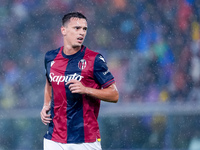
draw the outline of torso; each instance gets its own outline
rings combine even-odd
[[[47,78],[52,86],[53,91],[52,91],[51,114],[53,121],[49,124],[49,128],[48,132],[45,136],[45,138],[50,139],[57,142],[66,143],[73,143],[94,142],[98,138],[100,138],[99,129],[97,119],[99,111],[100,104],[100,100],[89,97],[86,95],[72,94],[66,84],[70,79],[75,79],[80,81],[84,86],[98,89],[102,87],[94,76],[94,67],[95,59],[98,53],[94,52],[83,46],[82,46],[81,50],[76,53],[76,54],[68,56],[63,53],[63,47],[56,50],[50,51],[46,54],[45,61],[46,68]],[[112,81],[112,76],[110,76],[105,80]]]

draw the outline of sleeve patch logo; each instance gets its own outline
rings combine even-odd
[[[84,67],[85,69],[87,64],[85,59],[81,59],[78,63],[78,67],[81,71],[82,69],[83,71]]]
[[[101,59],[104,63],[105,61],[105,59],[101,56],[98,58]]]
[[[51,68],[52,66],[55,62],[56,61],[51,61]]]

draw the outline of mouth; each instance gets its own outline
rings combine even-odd
[[[84,38],[80,37],[76,39],[79,41],[77,42],[82,43]]]

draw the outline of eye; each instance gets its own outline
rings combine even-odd
[[[80,27],[76,26],[78,27],[73,27],[77,30],[81,28]]]
[[[87,27],[84,27],[83,30],[87,31]]]

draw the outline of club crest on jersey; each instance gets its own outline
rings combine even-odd
[[[78,67],[81,71],[82,70],[85,68],[86,68],[86,64],[87,64],[85,59],[81,59],[78,63]]]

